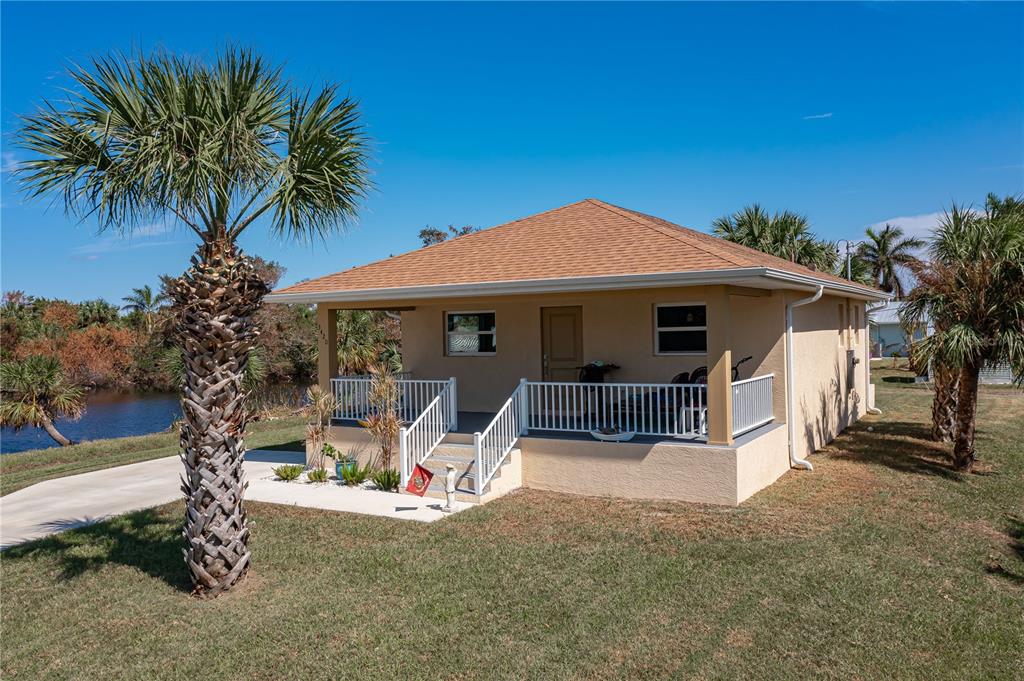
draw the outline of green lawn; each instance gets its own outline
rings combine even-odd
[[[814,458],[814,473],[794,471],[738,508],[616,501],[525,491],[432,525],[251,503],[255,570],[238,591],[205,603],[189,597],[178,544],[182,506],[173,504],[8,550],[2,557],[0,676],[14,679],[341,678],[422,679],[559,678],[1024,678],[1024,452],[1024,397],[1017,391],[985,391],[980,409],[980,473],[962,478],[946,467],[944,447],[924,441],[930,394],[917,386],[879,380],[877,401],[886,414],[863,421]]]
[[[178,454],[178,436],[176,432],[164,432],[150,435],[91,441],[63,448],[44,449],[0,456],[0,496],[44,480]],[[300,416],[249,423],[246,446],[253,448],[284,445],[299,450],[303,449],[304,421]]]

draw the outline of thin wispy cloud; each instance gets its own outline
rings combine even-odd
[[[0,161],[0,173],[7,174],[15,170],[18,164],[18,160],[15,154],[11,152],[3,152]]]
[[[108,234],[98,237],[95,241],[73,248],[71,252],[72,258],[78,260],[96,260],[102,254],[127,251],[136,249],[149,248],[182,244],[188,242],[182,239],[169,238],[176,232],[176,226],[159,222],[140,226],[128,234],[123,235],[115,234]]]
[[[833,117],[833,112],[828,112],[824,113],[804,116],[803,115],[802,120],[816,120],[829,119]]]

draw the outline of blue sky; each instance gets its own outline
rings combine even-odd
[[[378,189],[365,204],[358,227],[323,244],[278,244],[256,227],[243,237],[244,248],[287,266],[286,284],[415,248],[420,227],[453,223],[488,226],[591,196],[705,230],[714,218],[752,203],[806,213],[820,236],[856,239],[867,225],[895,219],[914,231],[925,230],[949,201],[980,202],[987,192],[1024,192],[1024,4],[1010,4],[412,4],[68,4],[2,3],[2,287],[50,297],[119,299],[134,286],[156,283],[158,274],[183,272],[193,247],[188,234],[155,223],[129,240],[69,221],[58,208],[24,201],[8,171],[23,156],[9,140],[17,117],[43,98],[59,98],[65,64],[114,49],[161,47],[206,57],[228,42],[254,47],[285,68],[298,85],[338,82],[361,103],[366,126],[375,143],[374,174]]]

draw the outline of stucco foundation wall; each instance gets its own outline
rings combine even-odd
[[[866,351],[868,343],[863,301],[850,300],[833,296],[824,296],[819,302],[794,309],[794,386],[796,449],[797,456],[803,458],[827,444],[848,426],[863,416],[867,405],[867,382]],[[848,349],[860,361],[855,365],[849,364]],[[844,328],[840,328],[841,319],[846,319]],[[858,317],[862,325],[856,327]]]
[[[523,480],[525,487],[594,496],[606,496],[636,499],[662,499],[726,505],[737,505],[735,451],[727,448],[694,447],[672,444],[605,443],[596,441],[535,438],[526,437],[519,440],[523,455]]]
[[[785,427],[778,425],[752,440],[735,447],[694,446],[672,443],[639,444],[523,437],[519,446],[523,454],[522,481],[525,487],[594,496],[605,496],[634,499],[656,499],[725,505],[736,505],[772,483],[789,469]]]
[[[372,442],[366,430],[360,427],[338,426],[329,426],[327,441],[343,454],[355,457],[361,466],[371,463],[378,453],[377,447]],[[308,465],[313,464],[312,455],[307,446],[306,460]],[[392,467],[398,468],[397,452]],[[334,464],[328,460],[325,464],[330,467]]]
[[[744,501],[757,492],[769,486],[790,469],[788,450],[788,437],[785,425],[780,425],[751,442],[736,448],[737,494],[738,503]]]

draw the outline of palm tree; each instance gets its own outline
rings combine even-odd
[[[370,373],[371,368],[382,362],[389,362],[393,368],[395,363],[390,361],[397,353],[394,345],[397,340],[398,331],[396,322],[388,317],[385,312],[364,310],[345,310],[338,313],[338,352],[339,368],[342,374],[363,374]]]
[[[989,194],[983,214],[955,205],[945,213],[930,249],[931,261],[911,266],[920,283],[910,294],[901,314],[905,325],[919,323],[927,316],[933,320],[934,333],[913,345],[917,363],[929,361],[958,371],[953,461],[957,470],[970,471],[976,459],[974,441],[979,372],[986,363],[1009,363],[1020,381],[1024,376],[1024,203],[1015,198],[1001,199]]]
[[[85,410],[84,389],[67,381],[59,363],[55,358],[39,355],[33,355],[20,362],[14,361],[0,364],[0,424],[18,430],[27,426],[42,427],[61,447],[74,444],[56,429],[54,422],[59,416],[78,420]]]
[[[356,219],[358,205],[369,189],[368,142],[362,130],[357,103],[329,85],[315,91],[295,91],[281,71],[250,51],[229,47],[211,63],[164,53],[103,56],[69,72],[77,87],[60,104],[48,102],[24,120],[17,139],[34,158],[21,164],[20,175],[30,196],[58,195],[69,213],[98,219],[100,228],[129,233],[137,226],[158,219],[173,219],[194,233],[199,244],[186,273],[168,283],[176,320],[176,345],[182,349],[185,367],[180,438],[185,468],[182,488],[186,497],[185,558],[197,595],[215,595],[237,583],[250,566],[249,531],[243,501],[242,469],[246,420],[244,376],[258,331],[253,318],[268,288],[251,261],[237,246],[238,238],[259,219],[275,237],[308,240],[327,237]]]
[[[153,319],[163,303],[168,300],[163,293],[154,293],[148,284],[140,288],[134,288],[131,295],[124,297],[123,300],[126,304],[121,309],[141,314],[145,320],[147,334],[151,334],[153,329]]]
[[[838,251],[833,243],[819,239],[810,230],[810,226],[806,217],[789,211],[769,214],[758,204],[753,204],[729,216],[720,217],[713,222],[713,233],[718,237],[821,271],[833,271],[838,260]]]
[[[77,307],[78,323],[80,327],[109,324],[119,319],[119,309],[114,305],[102,299],[95,299],[80,303]]]
[[[906,237],[902,228],[887,223],[880,231],[870,227],[866,229],[867,241],[861,245],[858,254],[867,264],[876,285],[881,289],[891,293],[898,299],[903,299],[905,291],[899,275],[902,270],[907,269],[919,260],[913,252],[925,246],[925,241],[915,237]]]

